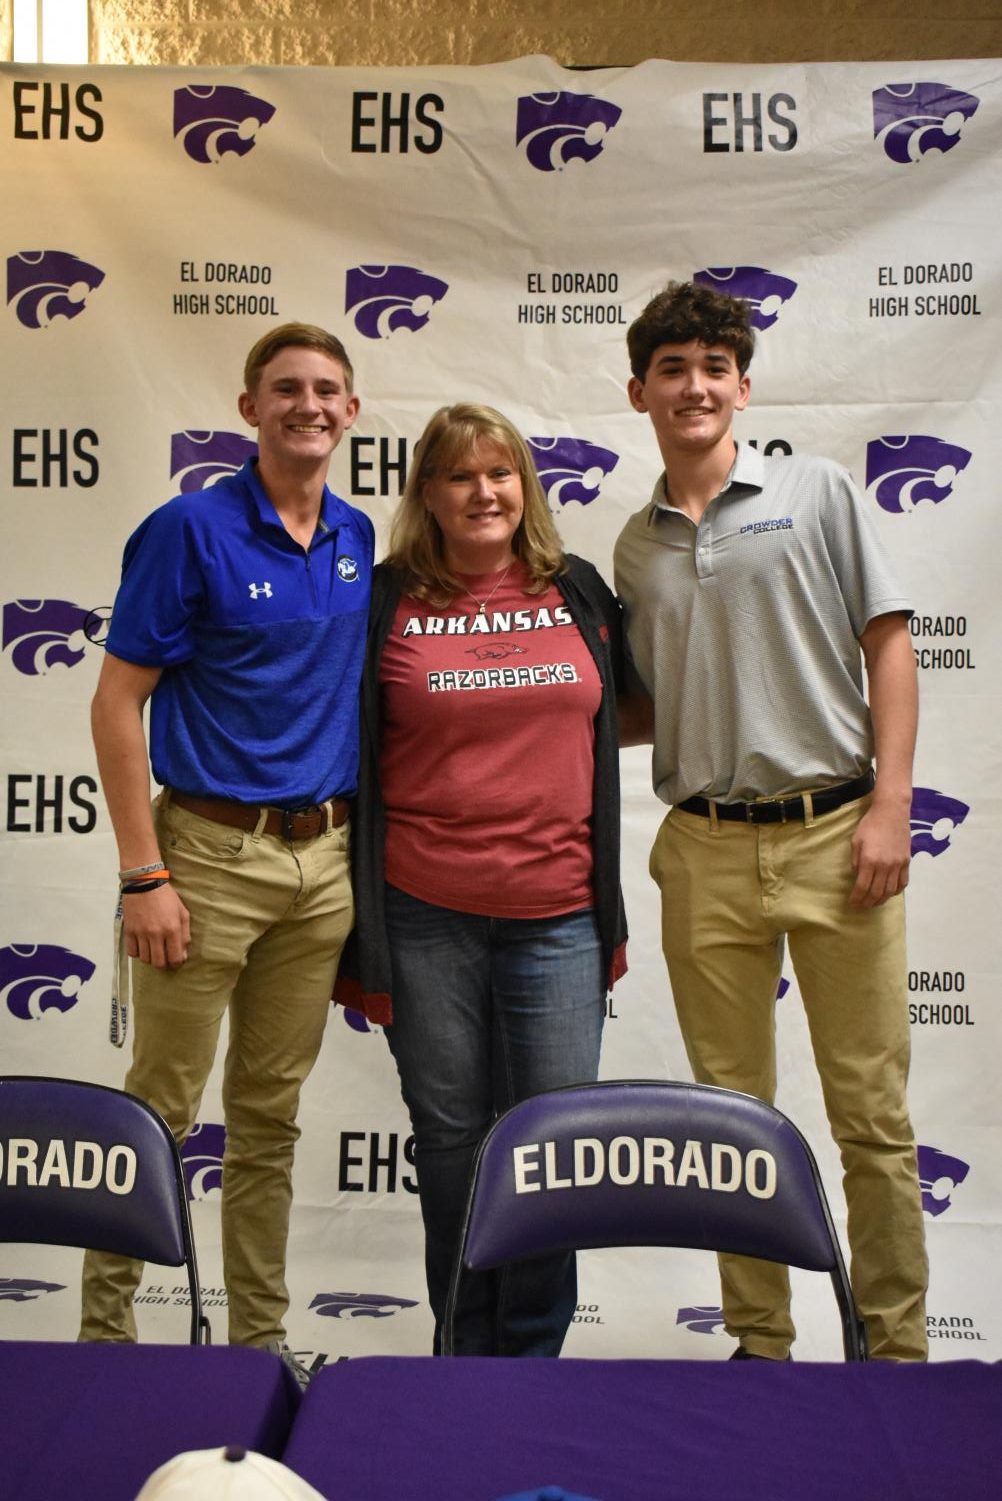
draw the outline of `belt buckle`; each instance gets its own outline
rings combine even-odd
[[[746,821],[750,824],[757,826],[769,822],[779,822],[785,825],[787,821],[786,799],[764,799],[758,802],[746,804]],[[765,817],[765,810],[776,807],[779,811],[779,819]],[[760,812],[764,815],[760,818],[756,816],[756,812]]]
[[[281,827],[282,837],[291,843],[295,838],[293,826],[293,822],[297,814],[297,810],[282,809],[282,814]]]

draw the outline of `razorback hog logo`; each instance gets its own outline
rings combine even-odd
[[[96,965],[88,959],[62,946],[47,944],[11,945],[0,948],[0,1001],[12,1015],[21,1020],[38,1020],[48,1012],[66,1013],[77,1004],[81,988],[94,976]]]
[[[0,1277],[0,1301],[21,1302],[34,1301],[50,1293],[65,1290],[66,1285],[25,1278]]]
[[[783,307],[797,291],[797,283],[789,278],[758,266],[736,266],[728,268],[708,268],[695,272],[692,279],[694,283],[710,287],[747,302],[750,308],[750,322],[756,330],[765,331],[775,324]]]
[[[940,82],[922,81],[883,86],[872,93],[874,139],[881,141],[886,156],[899,165],[911,164],[932,153],[943,154],[953,149],[959,142],[964,124],[972,118],[980,103],[977,97]]]
[[[402,1309],[418,1306],[416,1301],[391,1295],[338,1292],[316,1294],[308,1308],[324,1317],[355,1319],[361,1317],[376,1318],[387,1318]]]
[[[598,498],[602,481],[616,467],[619,457],[615,452],[584,439],[569,437],[559,438],[531,437],[527,440],[538,476],[552,508],[554,504],[562,506],[574,501],[586,506]]]
[[[174,90],[174,137],[180,139],[188,156],[199,164],[218,164],[226,154],[244,156],[254,149],[258,130],[273,118],[275,106],[239,87],[221,85],[217,86],[190,86]]]
[[[171,477],[181,493],[191,493],[207,489],[223,478],[235,474],[247,459],[257,454],[256,442],[242,434],[225,431],[188,430],[170,435],[170,467]]]
[[[620,107],[592,95],[561,91],[520,97],[517,102],[516,125],[516,144],[522,146],[531,165],[539,171],[559,171],[572,162],[591,162],[602,152],[608,133],[615,127],[622,113]]]
[[[87,295],[104,281],[104,272],[69,251],[51,250],[23,251],[7,258],[7,302],[14,305],[18,321],[28,329],[46,328],[55,318],[73,319],[85,310]]]
[[[925,852],[936,858],[949,848],[952,834],[966,818],[971,806],[930,788],[913,787],[910,817],[912,857]]]
[[[180,1150],[187,1194],[190,1201],[199,1201],[207,1199],[211,1193],[221,1191],[223,1160],[225,1145],[225,1129],[222,1124],[204,1122],[195,1124]]]
[[[512,642],[496,641],[491,641],[467,650],[467,654],[474,655],[477,660],[503,660],[513,655],[526,654],[526,649]]]
[[[966,1162],[935,1147],[919,1145],[917,1149],[918,1169],[923,1209],[933,1217],[938,1217],[951,1207],[951,1194],[967,1177],[971,1167]]]
[[[361,265],[349,269],[346,274],[345,312],[354,314],[355,328],[365,337],[371,339],[387,338],[400,329],[416,332],[424,328],[434,307],[448,291],[447,283],[417,268],[403,265]]]
[[[703,1334],[714,1334],[723,1328],[724,1318],[721,1306],[707,1305],[694,1305],[677,1309],[676,1326],[684,1326],[692,1332]]]
[[[2,615],[2,648],[9,651],[15,670],[27,676],[45,675],[54,666],[72,668],[83,660],[88,646],[104,646],[112,609],[107,606],[88,608],[63,600],[22,600],[4,603]]]
[[[868,443],[866,457],[866,492],[885,511],[892,514],[911,512],[922,500],[937,504],[951,496],[955,482],[970,461],[972,455],[968,450],[928,435],[887,435]]]

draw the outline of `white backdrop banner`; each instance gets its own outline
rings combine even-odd
[[[647,63],[631,69],[571,72],[538,56],[491,67],[405,70],[4,68],[0,158],[4,373],[0,823],[0,1069],[121,1083],[125,1061],[107,1040],[116,856],[87,728],[125,537],[152,507],[235,469],[253,445],[235,410],[243,358],[252,341],[279,320],[317,321],[342,335],[355,364],[362,416],[334,458],[332,485],[371,513],[382,542],[415,440],[435,406],[469,398],[501,407],[529,437],[565,544],[611,574],[611,546],[628,515],[645,503],[660,464],[651,429],[626,403],[625,327],[667,278],[698,278],[750,299],[760,336],[740,437],[769,453],[821,452],[850,467],[912,597],[923,712],[914,797],[909,979],[914,1050],[912,1091],[932,1265],[929,1310],[933,1357],[1002,1358],[1002,1315],[994,1289],[1002,1246],[1002,1172],[997,855],[1002,830],[998,536],[1002,362],[998,341],[1001,63],[989,61],[759,66]],[[290,1338],[308,1361],[430,1348],[411,1139],[384,1038],[355,1014],[335,1011],[303,1105],[290,1268]],[[580,1308],[567,1353],[726,1356],[713,1260],[688,1253],[608,1251],[582,1260]],[[625,877],[632,968],[609,1005],[604,1076],[687,1076],[659,946],[656,892],[646,873],[648,848],[663,811],[650,792],[648,754],[624,753]],[[0,1337],[65,1337],[75,1331],[79,1253],[18,1246],[0,1248]],[[207,1300],[225,1337],[217,1215],[222,1133],[217,1071],[186,1151]],[[791,971],[778,1001],[783,1105],[813,1140],[836,1206],[840,1180]],[[184,1338],[181,1278],[150,1268],[138,1298],[144,1336]],[[796,1279],[800,1355],[834,1358],[840,1346],[827,1288]]]

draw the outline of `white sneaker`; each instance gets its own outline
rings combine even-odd
[[[272,1341],[266,1348],[270,1351],[279,1355],[284,1363],[288,1367],[301,1390],[305,1391],[311,1382],[313,1373],[297,1357],[287,1344],[276,1341]]]

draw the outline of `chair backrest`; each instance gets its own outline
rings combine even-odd
[[[446,1314],[443,1347],[450,1353],[452,1316],[462,1273],[549,1252],[624,1245],[658,1245],[732,1252],[830,1273],[840,1311],[846,1359],[865,1359],[865,1338],[815,1159],[803,1135],[783,1113],[758,1099],[726,1089],[680,1082],[636,1080],[574,1086],[534,1096],[513,1107],[494,1123],[482,1141],[474,1164],[464,1226]]]
[[[38,1076],[0,1076],[0,1241],[74,1246],[111,1252],[167,1266],[187,1266],[191,1301],[191,1343],[208,1338],[208,1321],[202,1313],[186,1188],[177,1143],[165,1122],[147,1103],[125,1092],[81,1081]]]

